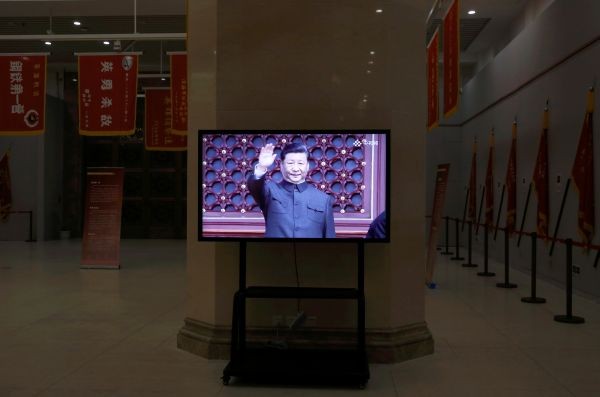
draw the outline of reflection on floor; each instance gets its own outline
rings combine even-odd
[[[564,292],[548,283],[539,282],[538,294],[549,299],[546,305],[530,305],[519,302],[529,292],[527,275],[514,271],[511,277],[520,287],[513,290],[497,289],[494,284],[502,277],[487,279],[475,276],[476,270],[462,268],[459,264],[440,257],[436,273],[437,290],[427,290],[427,320],[436,340],[436,354],[420,359],[394,365],[371,365],[372,378],[366,390],[330,388],[292,388],[238,385],[222,386],[219,378],[225,362],[206,360],[176,349],[176,334],[184,318],[185,241],[145,241],[125,240],[122,248],[123,268],[119,271],[80,271],[78,267],[80,249],[78,240],[35,243],[0,242],[0,396],[344,396],[352,394],[380,396],[600,396],[600,304],[577,296],[574,300],[574,313],[586,317],[586,325],[570,325],[553,322],[553,315],[564,313]],[[492,269],[501,274],[502,265],[492,262]]]

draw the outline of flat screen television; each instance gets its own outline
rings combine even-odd
[[[390,228],[386,218],[390,216],[390,161],[389,130],[199,130],[199,201],[199,241],[249,240],[267,240],[272,241],[291,240],[316,241],[363,240],[367,242],[390,242]]]

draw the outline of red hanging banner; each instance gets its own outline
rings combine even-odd
[[[506,185],[507,197],[506,230],[511,234],[515,231],[516,223],[516,213],[517,181],[517,174],[516,169],[517,165],[516,146],[517,123],[514,121],[512,128],[512,135],[511,146],[509,155],[505,185]]]
[[[549,219],[549,186],[548,163],[548,140],[549,118],[548,109],[546,108],[543,115],[543,125],[534,171],[533,178],[532,178],[538,203],[536,219],[537,231],[538,236],[544,239],[548,237]]]
[[[145,94],[145,144],[146,150],[157,151],[183,151],[187,150],[187,136],[175,135],[171,134],[171,94],[169,89],[153,88],[155,89],[146,89]]]
[[[447,11],[443,19],[443,47],[444,81],[444,117],[449,117],[458,109],[459,91],[459,53],[460,49],[459,44],[459,0],[453,0]]]
[[[438,79],[438,63],[439,41],[439,31],[436,29],[427,47],[427,85],[428,89],[427,93],[428,109],[427,127],[429,131],[438,126],[439,122],[439,102]]]
[[[42,134],[45,129],[45,107],[47,54],[0,54],[0,135],[35,135]]]
[[[187,53],[174,52],[170,54],[171,93],[171,112],[172,116],[171,123],[171,133],[177,135],[187,135],[188,131],[188,94],[187,71]]]
[[[578,231],[585,245],[591,244],[595,229],[595,206],[594,183],[593,122],[594,100],[594,90],[589,90],[587,98],[587,106],[583,126],[581,132],[574,163],[572,169],[572,176],[575,187],[579,194],[578,221]]]
[[[108,136],[131,135],[135,131],[138,62],[138,53],[112,53],[102,54],[97,53],[93,54],[78,54],[78,63],[79,81],[78,85],[79,107],[79,131],[81,135],[94,136]]]

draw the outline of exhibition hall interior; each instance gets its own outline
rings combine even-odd
[[[600,197],[600,172],[595,171],[598,125],[594,121],[600,64],[600,1],[593,0],[7,0],[0,3],[0,396],[434,396],[600,396],[600,237],[596,231],[595,197]]]

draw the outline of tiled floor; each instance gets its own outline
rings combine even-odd
[[[528,294],[528,277],[515,271],[511,274],[520,287],[510,291],[494,287],[501,277],[486,279],[475,276],[477,270],[465,269],[441,256],[436,272],[437,290],[427,290],[427,320],[436,340],[436,353],[432,356],[394,365],[371,365],[372,378],[366,390],[331,388],[289,388],[234,384],[223,388],[219,379],[225,361],[209,361],[176,349],[176,335],[184,319],[185,241],[137,241],[125,240],[122,248],[123,268],[119,271],[79,271],[78,263],[80,251],[78,241],[34,243],[0,242],[0,396],[325,396],[367,395],[379,396],[600,396],[600,303],[575,296],[574,313],[587,317],[584,325],[559,324],[553,321],[553,315],[564,313],[564,293],[548,283],[539,282],[538,292],[549,300],[546,305],[528,305],[520,302],[520,297]],[[501,274],[501,265],[492,263],[492,269]]]

